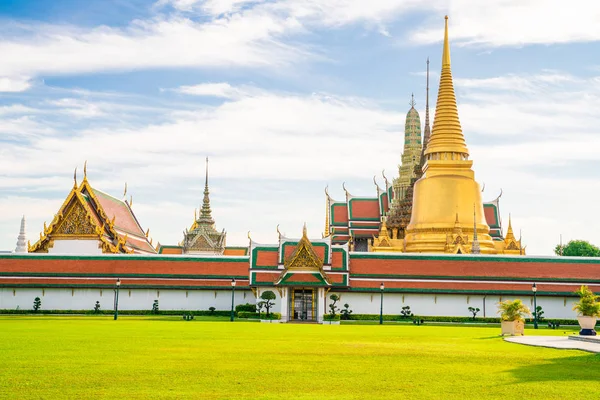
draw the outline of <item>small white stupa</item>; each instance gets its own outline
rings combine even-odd
[[[23,216],[21,222],[20,233],[19,233],[17,242],[16,247],[14,251],[16,253],[26,253],[28,252],[26,235],[26,227],[25,216]]]

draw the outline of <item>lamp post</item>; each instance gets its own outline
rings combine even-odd
[[[114,320],[117,320],[118,316],[118,305],[119,289],[121,282],[119,277],[116,282],[115,289],[114,312]]]
[[[537,307],[536,294],[537,290],[536,283],[533,283],[532,287],[532,291],[534,296],[534,329],[538,329],[538,322]]]
[[[233,322],[234,320],[234,296],[236,283],[235,279],[233,279],[231,280],[232,292],[232,297],[231,308],[231,312],[230,321]]]
[[[380,304],[380,319],[379,323],[382,324],[383,324],[383,295],[384,289],[385,287],[383,281],[380,286],[380,290],[381,294],[380,299],[381,297]]]

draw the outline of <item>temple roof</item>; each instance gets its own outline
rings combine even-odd
[[[226,234],[225,230],[218,232],[215,227],[215,222],[212,217],[212,211],[210,206],[210,202],[208,180],[208,157],[206,159],[205,184],[203,202],[200,211],[200,215],[195,215],[194,222],[189,230],[184,231],[184,238],[182,243],[183,253],[204,253],[223,254],[226,242]]]
[[[130,202],[119,199],[92,187],[87,179],[87,175],[84,167],[84,179],[78,187],[75,176],[75,184],[49,226],[44,225],[44,229],[36,243],[28,248],[29,252],[46,252],[53,246],[54,240],[95,239],[100,241],[103,253],[157,253],[147,237],[133,212]]]

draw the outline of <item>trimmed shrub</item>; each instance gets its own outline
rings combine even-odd
[[[245,319],[267,319],[276,320],[281,319],[281,315],[280,313],[272,312],[267,315],[266,313],[262,313],[248,312],[243,311],[238,313],[238,318]]]
[[[266,311],[267,317],[270,313],[270,308],[274,306],[275,304],[274,300],[276,299],[276,294],[272,291],[266,291],[262,293],[260,298],[263,300],[263,305],[266,309]]]
[[[340,321],[340,315],[338,314],[334,315],[330,314],[326,314],[323,316],[323,320],[328,321]]]
[[[345,320],[349,320],[351,315],[353,311],[348,308],[350,307],[348,303],[344,304],[344,309],[340,309],[341,319]]]
[[[256,305],[247,303],[245,304],[240,304],[235,306],[235,311],[238,312],[257,312]]]
[[[96,301],[93,311],[94,314],[99,314],[100,312],[100,302],[98,301]]]
[[[41,307],[41,299],[38,297],[37,296],[34,300],[33,305],[33,312],[35,312],[37,313]]]
[[[209,307],[209,315],[211,315],[215,313],[216,308],[214,307]]]

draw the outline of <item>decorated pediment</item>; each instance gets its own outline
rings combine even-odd
[[[93,235],[97,234],[97,226],[92,221],[91,217],[80,201],[73,201],[69,207],[68,207],[64,216],[57,225],[53,232],[57,235]]]
[[[319,257],[314,250],[312,244],[307,236],[306,225],[303,231],[303,236],[299,241],[296,248],[288,258],[284,260],[284,270],[275,284],[287,285],[298,284],[323,285],[327,286],[331,284],[327,276],[323,270],[323,264],[324,260]]]

